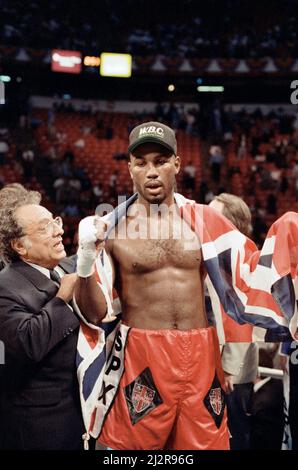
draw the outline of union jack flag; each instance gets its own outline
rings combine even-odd
[[[254,243],[242,234],[223,216],[208,206],[196,204],[179,194],[175,194],[175,199],[183,218],[192,228],[200,239],[203,258],[207,273],[206,283],[209,294],[210,308],[206,310],[213,315],[220,324],[218,331],[222,330],[223,341],[248,341],[252,340],[283,341],[292,337],[297,338],[298,258],[298,213],[289,212],[275,222],[269,231],[262,250],[258,251]],[[79,335],[77,361],[82,410],[86,429],[85,440],[91,436],[97,438],[100,433],[106,414],[112,404],[124,367],[124,348],[130,328],[118,321],[121,315],[121,305],[117,296],[113,290],[111,268],[107,255],[103,252],[96,264],[99,284],[105,296],[108,307],[108,316],[114,313],[118,317],[110,323],[103,324],[100,328],[87,323],[83,317]],[[109,234],[121,218],[125,217],[128,207],[138,198],[136,193],[107,216],[110,222]],[[235,327],[238,323],[243,326]]]

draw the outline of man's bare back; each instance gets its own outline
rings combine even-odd
[[[181,218],[177,211],[172,217],[146,218],[137,215],[137,211],[131,210],[132,214],[121,222],[116,230],[114,239],[106,242],[106,249],[110,256],[115,269],[115,286],[122,304],[123,320],[130,326],[145,329],[179,329],[184,330],[207,326],[204,304],[204,297],[202,281],[202,256],[199,242],[190,228]],[[123,223],[128,231],[131,222],[145,225],[147,229],[147,237],[143,239],[132,239],[128,236],[124,238],[118,237],[119,233],[123,233]],[[170,235],[166,239],[162,237],[164,230],[160,227],[167,227]],[[157,237],[150,236],[152,228]],[[179,238],[174,238],[173,233],[179,233]]]

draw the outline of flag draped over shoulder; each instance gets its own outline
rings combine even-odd
[[[111,322],[103,323],[100,328],[91,324],[81,315],[82,319],[78,337],[76,361],[81,406],[86,432],[83,436],[85,443],[85,448],[88,449],[89,436],[97,438],[99,434],[105,417],[117,390],[119,381],[124,370],[124,353],[129,327],[120,323],[121,313],[121,303],[112,288],[112,275],[110,263],[104,252],[102,257],[96,261],[96,273],[99,284],[105,296],[108,307],[108,317],[115,313],[116,319]],[[76,311],[80,313],[77,306]]]
[[[226,218],[209,207],[204,205],[195,204],[182,207],[183,218],[190,224],[201,240],[204,263],[208,274],[206,281],[212,305],[213,310],[223,309],[230,318],[241,324],[248,323],[253,326],[252,339],[271,341],[284,341],[292,336],[297,338],[297,327],[298,313],[297,309],[298,287],[298,213],[288,212],[271,226],[261,251],[258,251],[254,243],[238,231]],[[238,341],[235,337],[231,341]]]
[[[217,331],[222,331],[223,341],[248,341],[258,339],[269,341],[282,341],[296,335],[297,326],[298,270],[298,213],[289,212],[275,222],[270,229],[260,252],[254,243],[242,234],[223,216],[208,206],[197,204],[176,193],[174,198],[183,218],[192,228],[200,239],[203,259],[207,273],[206,281],[210,302],[210,311],[221,325]],[[83,319],[79,334],[77,360],[81,402],[86,431],[85,439],[91,437],[98,437],[106,414],[111,406],[124,368],[124,349],[130,328],[120,322],[121,305],[112,285],[111,264],[104,252],[96,262],[99,284],[105,296],[108,307],[108,315],[119,314],[116,320],[98,327],[89,324]],[[118,207],[107,217],[110,223],[108,235],[126,214],[128,207],[138,198],[136,194]],[[236,323],[244,326],[235,327]]]

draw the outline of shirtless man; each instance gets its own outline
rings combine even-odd
[[[226,423],[225,402],[219,348],[215,329],[208,326],[204,305],[202,256],[199,241],[187,223],[182,220],[174,198],[175,178],[181,168],[174,131],[162,123],[150,122],[138,126],[131,131],[129,150],[130,154],[129,171],[138,195],[126,218],[119,223],[112,237],[104,242],[105,223],[96,220],[96,238],[78,253],[78,269],[79,279],[76,290],[76,300],[82,312],[89,322],[100,325],[107,312],[106,302],[98,286],[93,266],[96,253],[105,247],[113,267],[114,284],[122,304],[122,321],[130,327],[125,354],[125,368],[114,403],[108,415],[99,439],[102,444],[115,449],[228,449],[229,441]],[[148,236],[131,239],[128,232],[132,224]],[[123,231],[123,223],[127,232],[127,237],[117,236]],[[159,210],[161,204],[169,210]]]

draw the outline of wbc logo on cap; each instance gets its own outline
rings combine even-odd
[[[154,134],[161,138],[165,137],[164,136],[164,130],[160,127],[152,126],[148,126],[146,127],[142,127],[139,132],[139,137],[141,137],[144,135],[150,134]]]

